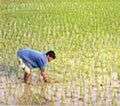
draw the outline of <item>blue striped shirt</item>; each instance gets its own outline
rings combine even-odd
[[[47,66],[48,62],[48,60],[45,52],[41,52],[28,48],[22,48],[24,49],[20,49],[17,53],[17,56],[22,59],[25,64],[30,68],[32,69],[33,68],[38,68],[43,69]]]

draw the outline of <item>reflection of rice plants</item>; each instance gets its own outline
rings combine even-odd
[[[3,88],[0,88],[1,103],[7,103],[16,99],[17,103],[20,101],[20,103],[26,104],[27,96],[17,95],[20,89],[24,88],[24,85],[20,83],[16,76],[20,76],[21,72],[17,67],[16,51],[20,48],[25,47],[30,47],[38,50],[42,50],[46,51],[51,49],[56,51],[57,57],[56,61],[50,64],[48,68],[50,77],[60,82],[59,83],[47,84],[44,85],[45,89],[46,89],[41,96],[41,87],[31,87],[32,95],[28,104],[45,104],[42,102],[47,101],[48,104],[52,105],[52,101],[56,101],[59,99],[65,103],[69,101],[79,101],[79,104],[88,103],[92,105],[98,102],[100,100],[102,104],[107,103],[109,101],[115,105],[118,103],[119,99],[119,78],[120,72],[119,68],[120,60],[120,50],[119,48],[120,44],[119,29],[120,31],[119,23],[120,3],[115,1],[110,0],[109,3],[107,0],[99,1],[93,1],[87,2],[87,0],[80,0],[82,1],[74,0],[43,0],[45,1],[38,0],[34,1],[30,0],[29,2],[25,0],[25,1],[14,0],[14,2],[10,1],[2,0],[0,8],[1,13],[0,22],[1,23],[0,30],[0,74],[5,72],[6,78],[0,77]],[[33,92],[33,88],[38,88],[37,93]],[[10,77],[14,77],[12,81],[7,79]],[[12,92],[13,97],[10,97],[10,92]],[[49,93],[48,97],[44,96]],[[5,83],[6,79],[8,81]],[[8,99],[8,97],[13,99]],[[36,73],[36,69],[34,72]],[[6,72],[8,73],[6,76]]]
[[[23,83],[19,80],[13,80],[16,78],[14,77],[1,76],[0,79],[1,80],[0,85],[1,85],[0,90],[0,103],[6,105],[4,104],[13,105],[48,105],[57,104],[61,105],[63,104],[68,105],[72,104],[76,106],[77,105],[81,104],[82,105],[87,104],[85,105],[92,104],[90,105],[97,104],[95,105],[102,104],[100,105],[105,104],[105,105],[112,104],[118,104],[119,102],[120,95],[119,88],[120,84],[117,84],[117,86],[113,86],[112,82],[113,83],[118,83],[118,81],[110,80],[108,80],[106,84],[102,85],[98,85],[100,84],[96,81],[94,81],[91,83],[84,77],[79,78],[80,83],[76,81],[73,81],[65,83],[41,83],[32,85],[28,85]]]

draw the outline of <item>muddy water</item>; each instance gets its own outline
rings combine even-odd
[[[88,83],[90,82],[85,79],[79,79],[79,81],[83,81],[83,83],[81,87],[78,83],[79,82],[73,81],[66,83],[44,83],[42,82],[38,83],[34,83],[30,85],[22,83],[22,81],[15,78],[16,77],[0,76],[0,104],[3,105],[3,104],[6,105],[6,104],[11,105],[32,105],[51,106],[120,106],[120,85],[118,80],[112,80],[108,81],[106,85],[97,85],[96,83],[92,85],[91,85]],[[116,82],[116,86],[115,84]]]

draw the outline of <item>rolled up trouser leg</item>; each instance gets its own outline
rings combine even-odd
[[[31,83],[31,69],[27,66],[25,66],[24,71],[25,71],[24,76],[24,82],[27,83]]]
[[[24,70],[24,81],[25,83],[30,82],[31,82],[31,69],[25,64],[21,58],[17,59],[19,60],[19,67],[22,68],[23,72]]]

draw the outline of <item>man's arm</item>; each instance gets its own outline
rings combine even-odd
[[[40,72],[40,76],[42,76],[44,81],[47,82],[48,78],[48,76],[45,69],[41,69]]]

